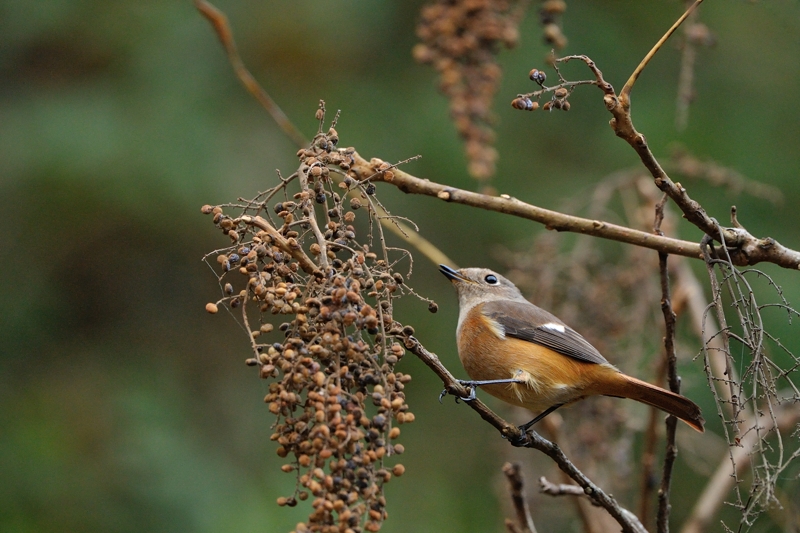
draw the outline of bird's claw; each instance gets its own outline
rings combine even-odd
[[[458,383],[464,387],[469,389],[470,391],[469,395],[465,397],[455,395],[455,400],[457,404],[460,400],[467,402],[474,400],[477,398],[475,382],[471,381],[461,380],[457,380]],[[450,392],[445,387],[439,395],[439,403],[442,403],[443,398]]]
[[[439,395],[438,399],[440,404],[444,403],[443,402],[443,399],[448,393],[447,389],[445,387]]]
[[[511,445],[517,447],[521,447],[525,446],[529,439],[527,432],[529,428],[527,428],[523,425],[524,426],[518,426],[519,434],[518,436],[508,437],[508,439]]]

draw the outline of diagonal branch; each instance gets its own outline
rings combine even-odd
[[[529,204],[507,195],[493,196],[477,193],[444,185],[425,179],[419,178],[395,168],[393,179],[387,182],[406,193],[419,194],[436,197],[442,200],[520,217],[544,224],[547,229],[580,233],[640,246],[672,254],[695,258],[701,257],[700,247],[697,243],[664,237],[602,221],[582,218],[546,209]],[[354,153],[355,161],[352,170],[361,178],[373,175],[375,171],[373,164]]]
[[[245,66],[239,54],[225,14],[205,0],[195,0],[195,6],[200,12],[213,26],[228,56],[229,60],[237,76],[245,87],[264,107],[287,136],[298,146],[304,146],[308,144],[305,137],[264,89],[260,85]]]
[[[493,426],[514,446],[537,449],[551,458],[561,470],[577,483],[594,503],[604,508],[617,522],[625,533],[646,533],[646,530],[637,517],[631,512],[621,507],[611,495],[607,494],[576,467],[557,445],[531,430],[525,433],[520,432],[519,428],[501,418],[478,399],[464,402],[479,414],[482,418]],[[404,340],[405,348],[416,355],[443,381],[446,392],[460,398],[467,398],[470,392],[459,383],[441,362],[436,354],[430,352],[422,346],[416,338],[409,336]]]
[[[371,181],[382,181],[395,186],[405,193],[426,195],[436,197],[444,201],[457,203],[519,217],[544,224],[547,229],[580,233],[652,249],[661,252],[698,259],[703,256],[698,243],[660,236],[603,221],[583,218],[545,209],[519,200],[508,195],[492,196],[460,189],[417,177],[395,168],[391,181],[376,175]],[[761,262],[770,262],[786,268],[800,269],[800,252],[786,248],[770,237],[758,239],[742,228],[723,228],[728,252],[734,263],[740,266],[751,265]],[[664,191],[685,212],[695,205],[711,223],[713,228],[717,227],[714,220],[707,216],[701,206],[689,198],[685,190],[677,184],[680,190],[675,199],[669,190]],[[351,169],[360,180],[376,174],[376,165],[355,153],[355,163]],[[676,186],[663,174],[672,186]],[[712,234],[720,234],[716,229]]]
[[[300,148],[305,148],[310,143],[259,83],[245,66],[240,56],[225,14],[210,3],[204,0],[195,0],[195,5],[198,10],[211,24],[227,53],[229,60],[239,80],[245,87],[267,111],[286,135],[291,140]],[[454,264],[445,255],[429,241],[400,221],[381,218],[382,225],[416,248],[435,264]]]

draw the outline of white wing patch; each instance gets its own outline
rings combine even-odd
[[[560,324],[552,323],[547,323],[540,326],[542,328],[548,329],[560,332],[561,333],[565,333],[566,330],[564,326]]]
[[[490,319],[485,322],[487,322],[491,330],[499,339],[504,340],[506,339],[506,334],[505,329],[502,324],[495,320]]]

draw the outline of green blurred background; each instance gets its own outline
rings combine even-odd
[[[296,167],[295,148],[237,82],[213,32],[189,1],[1,0],[0,5],[0,196],[2,208],[0,300],[0,532],[288,531],[307,515],[307,507],[277,508],[275,498],[293,491],[293,476],[281,473],[269,438],[271,417],[261,400],[267,387],[243,362],[249,353],[245,335],[228,315],[206,315],[203,304],[217,298],[216,279],[199,258],[226,243],[198,207],[252,196],[273,184],[276,168],[289,173]],[[338,127],[342,146],[355,146],[363,156],[395,161],[422,154],[405,170],[440,182],[475,189],[432,69],[413,63],[414,27],[421,2],[218,1],[217,6],[228,14],[246,64],[306,135],[314,134],[317,100],[343,112]],[[717,46],[699,51],[695,102],[687,131],[675,132],[674,123],[679,51],[668,43],[639,81],[633,95],[635,121],[657,154],[665,156],[672,141],[784,191],[782,206],[721,191],[704,182],[685,183],[691,195],[724,223],[731,203],[739,205],[740,219],[755,235],[769,235],[798,250],[800,139],[800,5],[792,0],[767,2],[707,1],[700,17],[717,34]],[[418,422],[403,428],[405,476],[387,485],[389,519],[383,531],[504,531],[499,467],[509,457],[494,431],[463,406],[435,401],[441,385],[418,361],[408,356],[398,369],[415,376],[406,390]],[[608,116],[595,89],[575,91],[571,113],[520,113],[507,104],[516,93],[532,90],[527,71],[541,64],[546,52],[533,8],[522,25],[520,46],[499,56],[506,73],[497,98],[499,160],[496,189],[550,209],[617,169],[636,166],[636,155],[607,127]],[[617,88],[682,9],[682,2],[570,2],[564,21],[569,53],[588,53]],[[463,266],[499,266],[491,251],[497,242],[521,250],[544,229],[539,225],[399,192],[383,185],[378,194],[392,211],[417,221],[422,234]],[[400,320],[416,325],[418,338],[458,371],[454,345],[455,297],[434,266],[418,255],[410,284],[440,304],[440,314],[428,315],[425,303],[405,299]],[[567,502],[539,499],[540,530],[576,531],[578,527]],[[675,522],[686,516],[698,485],[676,479]],[[792,302],[800,301],[798,276],[767,265]],[[797,347],[800,336],[781,320],[773,325],[785,345]],[[755,531],[781,531],[787,522],[781,515],[760,522]],[[521,455],[542,474],[552,474],[552,465],[531,453]],[[698,241],[699,232],[683,223],[681,237]],[[581,67],[569,65],[571,79],[587,77]],[[699,400],[712,414],[711,396]]]

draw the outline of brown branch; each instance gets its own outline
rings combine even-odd
[[[572,496],[586,496],[584,489],[577,485],[569,484],[556,484],[549,481],[543,476],[539,480],[541,493],[553,496],[571,495]]]
[[[254,216],[244,215],[234,220],[234,223],[242,222],[246,224],[254,226],[268,233],[272,239],[273,243],[287,253],[297,260],[301,268],[307,273],[319,277],[323,277],[324,275],[314,262],[310,259],[299,245],[294,246],[270,224],[263,218],[259,216]]]
[[[490,196],[440,184],[416,177],[396,168],[392,181],[385,181],[407,193],[431,196],[443,200],[515,216],[544,224],[547,229],[573,232],[596,236],[678,255],[696,258],[702,257],[698,243],[659,236],[606,222],[573,216],[531,205],[506,195],[498,196]],[[360,180],[375,173],[372,163],[354,153],[355,164],[352,168]]]
[[[669,386],[679,388],[677,375],[675,349],[674,345],[676,318],[671,302],[667,264],[667,254],[659,253],[659,266],[662,294],[661,304],[665,322],[665,356],[658,368],[656,383],[662,383],[665,374],[669,374]],[[645,438],[645,443],[642,455],[641,494],[639,515],[643,523],[648,523],[650,495],[655,485],[654,472],[656,456],[655,449],[658,436],[657,430],[660,411],[651,407]],[[658,520],[657,526],[660,531],[668,530],[669,490],[672,468],[676,454],[675,441],[675,428],[677,421],[667,417],[667,452],[659,495]],[[665,193],[655,207],[654,234],[663,235],[661,227],[664,220],[666,204],[668,197]]]
[[[393,184],[405,192],[438,196],[443,199],[525,218],[545,224],[548,229],[576,232],[649,248],[667,253],[697,258],[702,257],[697,243],[659,237],[605,222],[580,218],[544,209],[510,198],[500,198],[478,194],[428,182],[433,188],[419,186],[425,182],[395,168],[393,181],[381,175],[379,179]],[[557,59],[556,62],[583,61],[596,77],[595,84],[605,93],[604,102],[614,117],[611,122],[616,134],[631,144],[655,179],[657,186],[679,205],[687,219],[708,234],[712,234],[713,222],[698,203],[691,200],[681,186],[672,182],[650,152],[644,137],[636,131],[630,119],[629,102],[623,107],[611,84],[603,79],[602,73],[588,56],[577,55]],[[307,147],[307,141],[245,67],[239,55],[225,15],[205,0],[195,0],[196,7],[210,21],[227,52],[231,63],[239,79],[271,115],[288,137],[300,147]],[[725,241],[735,249],[729,252],[738,266],[751,265],[764,261],[774,263],[786,268],[800,269],[800,252],[785,248],[772,238],[757,239],[741,228],[725,228]],[[435,263],[451,263],[435,246],[398,221],[390,222],[382,218],[381,223],[414,246]],[[363,173],[359,180],[375,174],[375,169],[367,169],[365,160],[357,157],[357,165]]]
[[[579,485],[593,502],[602,507],[613,517],[626,533],[646,533],[646,529],[634,514],[620,506],[613,497],[607,494],[595,484],[572,463],[558,446],[531,430],[525,433],[520,432],[519,428],[505,421],[478,399],[464,402],[474,410],[486,421],[494,427],[514,446],[532,448],[540,451],[551,458],[557,466]],[[470,392],[457,381],[441,362],[436,354],[430,352],[422,346],[416,338],[409,336],[405,339],[405,347],[420,358],[443,381],[446,392],[460,398],[467,398]]]
[[[212,25],[228,55],[229,60],[239,80],[245,87],[267,111],[286,135],[300,148],[306,148],[310,143],[257,81],[245,66],[238,52],[226,15],[205,0],[195,0],[195,6],[200,12]],[[381,224],[416,248],[435,264],[454,264],[446,255],[408,226],[398,221],[392,221],[381,219]]]
[[[537,533],[531,516],[524,489],[524,481],[518,463],[506,463],[502,468],[508,482],[512,500],[518,521],[522,528],[517,530],[524,533]]]
[[[667,374],[670,390],[676,394],[680,394],[680,380],[677,373],[677,360],[674,342],[675,338],[676,316],[671,305],[667,259],[667,254],[659,253],[659,260],[662,295],[661,307],[664,316],[666,333],[664,341],[667,366]],[[658,533],[669,533],[669,516],[671,507],[669,501],[672,473],[675,460],[677,456],[677,448],[675,443],[677,420],[675,416],[669,415],[666,420],[666,448],[660,488],[658,494],[657,529]],[[655,231],[660,232],[660,218],[663,219],[663,211],[664,203],[662,200],[656,208],[662,212],[657,216],[658,226]]]
[[[229,26],[227,18],[224,13],[205,0],[195,0],[195,6],[200,12],[212,25],[218,37],[226,51],[230,62],[237,76],[248,91],[261,103],[285,134],[296,144],[302,147],[308,144],[305,137],[286,115],[278,105],[260,85],[245,66],[239,54]]]
[[[647,248],[670,254],[698,259],[703,257],[698,243],[660,236],[603,221],[583,218],[545,209],[519,200],[508,195],[494,196],[477,193],[441,184],[414,176],[396,168],[390,181],[377,176],[373,181],[383,181],[395,186],[405,193],[431,196],[446,201],[519,217],[540,223],[550,230],[574,232]],[[742,228],[724,228],[726,245],[735,264],[742,266],[755,264],[763,261],[773,263],[785,268],[800,269],[800,252],[785,248],[772,238],[757,239]],[[375,175],[376,169],[374,165],[356,153],[352,169],[360,180]],[[685,189],[681,188],[680,200],[682,195],[688,198]],[[689,199],[701,211],[699,204]],[[674,200],[669,191],[664,191]],[[681,201],[675,201],[680,207]]]
[[[678,205],[686,219],[708,235],[719,235],[718,224],[710,217],[699,203],[690,198],[685,188],[671,180],[651,151],[644,135],[638,132],[632,122],[630,108],[630,91],[635,81],[648,61],[684,19],[703,0],[697,0],[665,35],[642,61],[626,84],[621,93],[617,96],[611,84],[606,81],[594,62],[586,56],[570,56],[558,59],[557,62],[565,62],[574,59],[583,61],[595,76],[595,84],[604,92],[604,104],[613,117],[610,124],[616,135],[624,140],[636,151],[644,165],[654,179],[656,186]],[[740,266],[752,265],[762,262],[770,262],[785,268],[800,269],[800,252],[786,248],[770,237],[760,239],[755,237],[742,227],[722,228],[724,241],[730,249],[728,252],[734,264]],[[586,231],[572,230],[634,244],[643,244]],[[697,258],[699,255],[682,253],[678,254]],[[648,246],[663,252],[674,253],[653,246]]]
[[[633,72],[621,91],[619,97],[625,102],[629,102],[629,96],[634,84],[643,70],[654,56],[663,46],[669,38],[695,9],[704,0],[696,0],[662,37],[653,47],[643,59]]]

